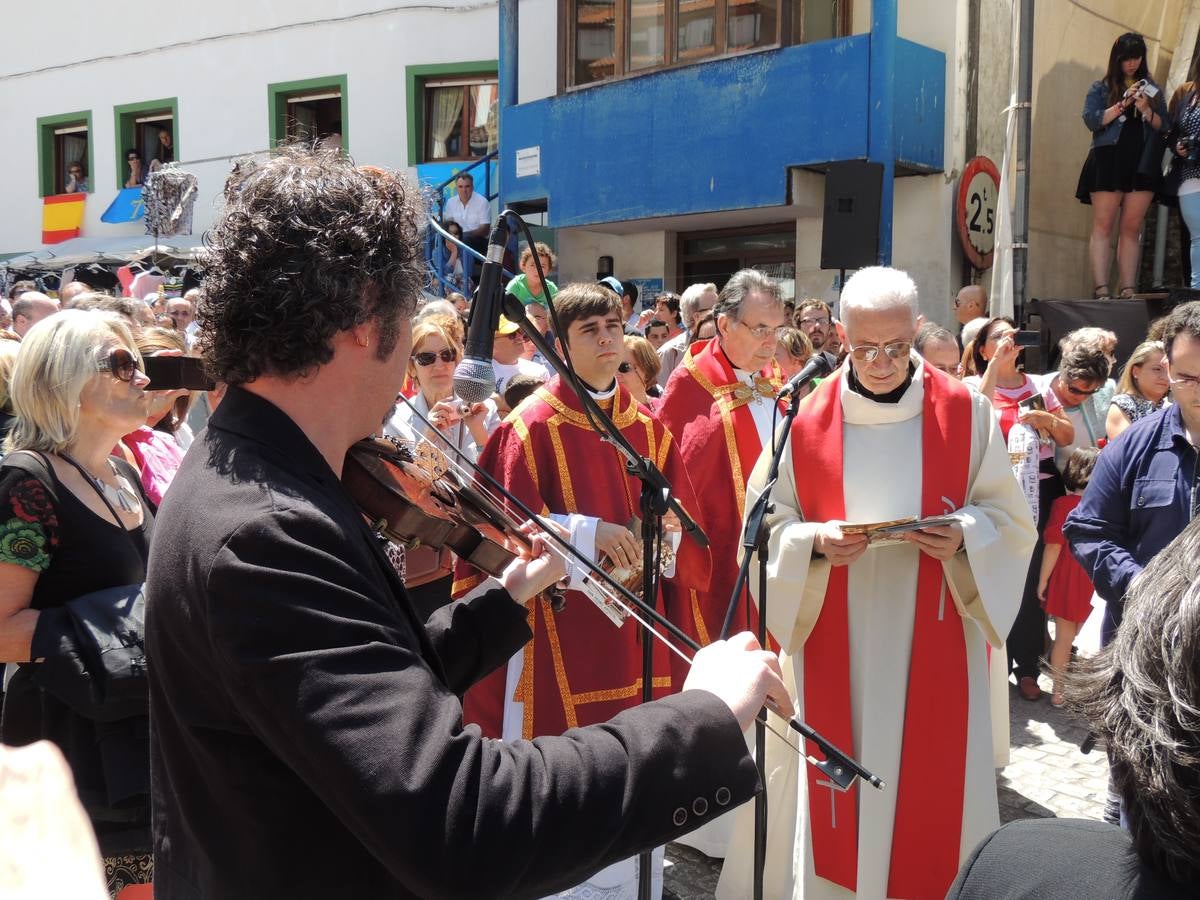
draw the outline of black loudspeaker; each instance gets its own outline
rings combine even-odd
[[[830,163],[826,174],[821,256],[821,269],[857,269],[878,264],[881,195],[883,172],[882,164],[863,161]]]

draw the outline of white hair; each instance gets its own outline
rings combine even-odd
[[[918,314],[917,286],[906,272],[891,267],[875,266],[859,270],[846,281],[840,297],[839,310],[841,321],[848,325],[852,312],[883,311],[903,308],[908,310],[915,326]]]
[[[680,307],[679,312],[685,326],[690,330],[694,328],[697,317],[698,304],[701,297],[710,292],[715,295],[719,294],[718,289],[714,283],[700,283],[691,285],[684,290],[680,297]]]
[[[963,326],[961,334],[962,343],[964,347],[974,341],[982,329],[990,320],[985,317],[979,317],[971,320]]]

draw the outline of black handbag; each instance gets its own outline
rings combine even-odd
[[[41,611],[34,635],[35,658],[43,657],[43,662],[30,664],[29,671],[38,685],[83,717],[102,723],[148,714],[149,704],[146,654],[144,644],[146,606],[143,583],[104,588],[72,599],[62,606]],[[24,454],[19,459],[10,453],[3,465],[19,467],[49,486],[54,483],[48,472],[40,472]],[[121,520],[112,505],[88,473],[72,459],[64,456],[94,487],[118,524]],[[39,456],[40,463],[49,470],[49,463]]]

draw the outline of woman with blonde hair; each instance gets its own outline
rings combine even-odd
[[[462,347],[449,327],[440,317],[430,317],[416,324],[412,333],[412,349],[408,366],[408,376],[417,389],[412,398],[401,398],[383,428],[384,434],[414,445],[426,444],[437,453],[450,458],[450,464],[464,464],[455,451],[473,462],[477,460],[490,431],[500,423],[493,401],[468,405],[454,394],[454,370],[462,355]],[[427,547],[406,551],[403,576],[408,594],[421,617],[425,619],[451,599],[453,560],[449,550],[435,551]]]
[[[143,582],[154,514],[138,486],[138,473],[122,459],[109,455],[122,436],[145,421],[150,406],[140,356],[128,327],[118,315],[69,309],[40,321],[24,336],[9,387],[16,416],[0,472],[0,660],[10,666],[0,734],[2,743],[20,746],[44,739],[56,743],[70,764],[78,793],[95,829],[113,896],[126,884],[151,882],[148,713],[109,719],[80,700],[91,695],[90,681],[78,671],[77,648],[66,604],[89,593]]]
[[[801,329],[787,327],[780,330],[778,337],[778,343],[775,357],[785,381],[797,374],[813,355],[814,350],[810,339]]]
[[[1168,402],[1167,397],[1170,387],[1167,371],[1165,350],[1162,341],[1146,341],[1136,347],[1125,366],[1107,414],[1106,431],[1109,442],[1114,440],[1135,421],[1160,409]]]
[[[662,363],[652,344],[646,338],[636,335],[625,335],[624,340],[624,358],[618,368],[617,379],[635,398],[638,402],[653,409],[654,401],[662,395],[657,380]]]

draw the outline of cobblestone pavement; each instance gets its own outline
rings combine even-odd
[[[1045,694],[1039,702],[1028,702],[1019,698],[1015,686],[1010,684],[1010,764],[996,774],[1001,823],[1019,819],[1052,817],[1101,818],[1108,770],[1102,749],[1083,755],[1078,748],[1088,732],[1066,710],[1053,708],[1049,701],[1050,679],[1044,676],[1039,680]],[[706,900],[713,897],[722,864],[689,847],[671,843],[666,850],[667,864],[664,882],[663,900]],[[1097,609],[1076,642],[1080,652],[1090,653],[1097,644],[1096,625],[1100,617]]]

